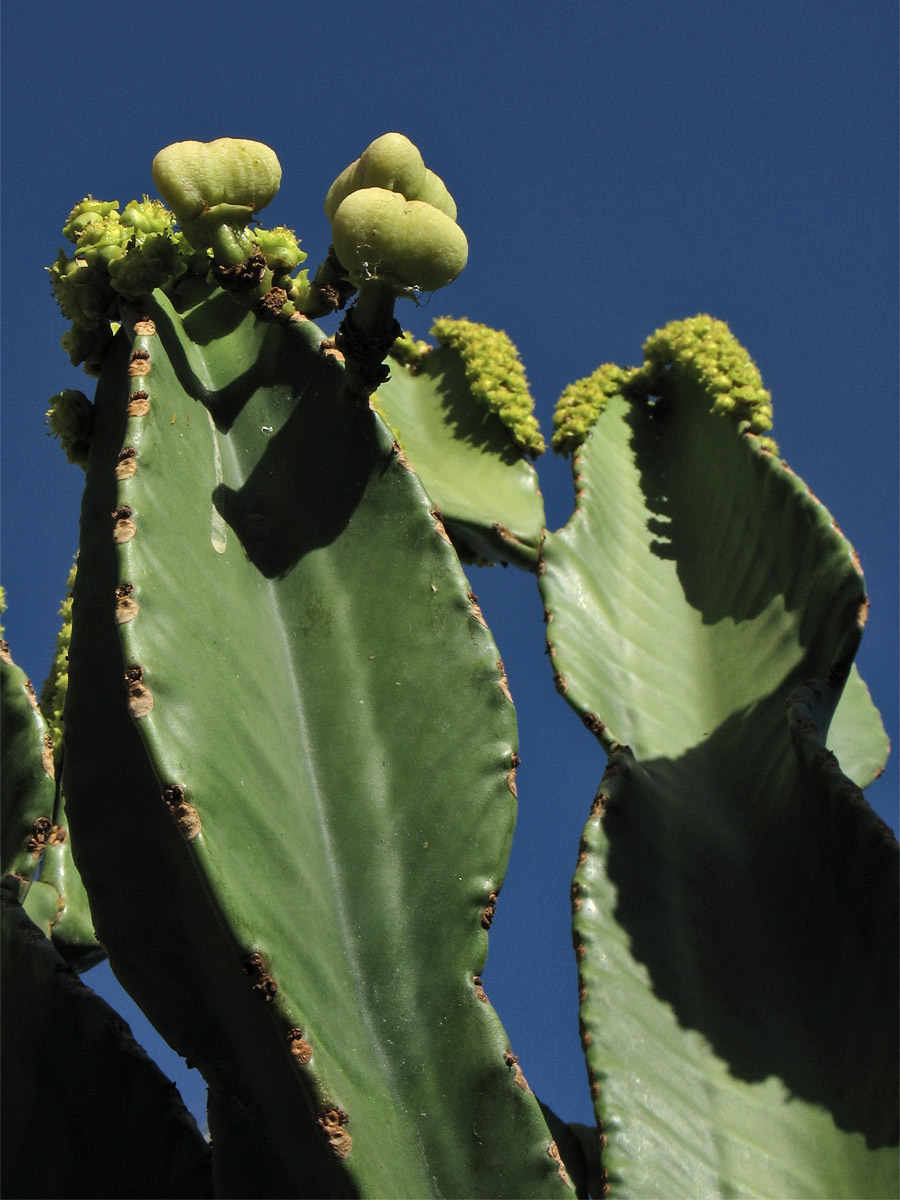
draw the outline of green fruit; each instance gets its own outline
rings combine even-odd
[[[408,200],[419,200],[430,204],[455,221],[457,214],[457,207],[441,178],[425,167],[421,154],[412,142],[401,133],[388,133],[374,140],[363,154],[342,172],[329,189],[325,202],[325,210],[330,222],[345,198],[354,191],[375,187],[399,193]]]
[[[358,284],[376,278],[405,294],[413,290],[433,291],[451,282],[460,274],[467,261],[468,247],[464,232],[447,214],[425,202],[405,199],[401,194],[381,188],[367,188],[350,193],[340,204],[331,223],[335,253],[351,279]]]
[[[430,204],[448,216],[455,221],[457,216],[457,206],[441,178],[431,170],[426,169],[424,182],[417,195],[413,198]]]
[[[160,151],[153,160],[152,173],[158,190],[174,212],[188,240],[196,246],[208,246],[213,232],[222,226],[242,229],[254,215],[273,199],[280,185],[281,169],[275,152],[262,143],[245,139],[222,138],[211,142],[187,141],[173,144]]]
[[[408,199],[419,198],[419,192],[425,182],[426,170],[421,154],[412,142],[400,133],[387,133],[374,140],[358,159],[353,162],[338,176],[327,193],[325,204],[326,215],[332,222],[340,204],[351,192],[376,187],[399,193]]]

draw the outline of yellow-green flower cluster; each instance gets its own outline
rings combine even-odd
[[[296,310],[301,311],[309,298],[311,287],[306,269],[294,275],[290,274],[307,258],[306,252],[300,249],[299,240],[295,232],[287,227],[281,226],[268,230],[257,228],[252,231],[253,243],[265,257],[267,270],[263,285],[267,288],[282,288],[288,300],[283,311],[288,316]]]
[[[67,389],[50,398],[50,406],[46,414],[46,420],[51,434],[58,438],[69,462],[86,469],[87,465],[93,419],[93,406],[87,396],[80,391]]]
[[[87,374],[98,375],[104,353],[113,335],[109,324],[118,319],[120,299],[133,301],[157,288],[165,289],[189,272],[205,279],[213,262],[208,249],[194,247],[175,225],[175,216],[163,203],[144,196],[142,202],[132,200],[120,213],[118,201],[106,202],[87,197],[72,209],[62,231],[76,248],[71,256],[60,250],[56,261],[49,269],[53,291],[62,311],[72,324],[61,341],[74,365],[83,364]],[[310,291],[306,272],[290,274],[306,257],[293,230],[281,226],[271,230],[255,229],[252,233],[253,244],[266,258],[265,289],[279,287],[284,290],[287,314],[304,304]]]
[[[694,384],[710,397],[712,412],[730,415],[738,422],[746,421],[754,434],[765,433],[772,425],[771,394],[764,388],[758,368],[724,322],[702,314],[685,320],[672,322],[654,333],[644,344],[644,367],[624,369],[609,363],[599,368],[590,376],[570,385],[562,393],[555,412],[552,445],[557,452],[567,454],[576,451],[613,394],[622,394],[633,400],[666,394],[677,379]],[[771,438],[760,438],[763,449],[777,453],[777,446]]]
[[[439,318],[430,330],[440,345],[453,347],[462,357],[467,381],[473,394],[490,408],[504,423],[523,452],[533,458],[544,452],[545,444],[534,414],[534,402],[529,389],[524,369],[515,346],[505,333],[464,319]]]
[[[101,358],[111,338],[110,321],[117,320],[119,297],[136,298],[166,284],[186,271],[195,252],[173,228],[174,217],[161,203],[145,196],[142,201],[131,201],[121,213],[117,202],[102,202],[88,196],[72,209],[62,231],[76,249],[71,257],[60,249],[56,262],[49,268],[53,292],[65,316],[72,322],[72,328],[62,340],[74,366],[82,362],[88,374],[98,374]]]
[[[603,364],[588,377],[567,386],[560,396],[554,415],[553,449],[560,454],[573,454],[581,444],[612,396],[626,393],[632,381],[640,372],[637,368],[624,369],[614,364]]]
[[[77,564],[73,564],[66,583],[66,596],[59,609],[62,622],[57,638],[56,651],[50,672],[43,686],[40,699],[41,712],[50,730],[57,767],[59,763],[63,738],[63,713],[68,682],[68,657],[72,626],[72,596]]]
[[[410,331],[404,331],[402,335],[395,340],[390,351],[390,357],[401,363],[413,372],[420,366],[424,358],[432,351],[433,347],[424,340],[416,340]]]
[[[702,314],[685,320],[672,322],[652,335],[644,345],[645,363],[650,382],[650,392],[654,391],[667,371],[672,370],[691,378],[713,398],[713,412],[732,415],[738,421],[748,421],[753,433],[764,433],[772,427],[771,394],[763,387],[760,373],[747,351],[737,340],[723,321]]]

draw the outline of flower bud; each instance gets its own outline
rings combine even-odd
[[[174,220],[174,214],[168,211],[161,202],[144,195],[143,200],[139,202],[134,200],[130,201],[122,213],[120,219],[122,224],[140,235],[170,233]]]
[[[85,228],[93,222],[103,221],[112,214],[118,215],[118,201],[104,202],[98,201],[89,195],[72,209],[63,228],[63,235],[70,241],[77,245]]]
[[[456,204],[440,177],[425,167],[421,154],[412,142],[400,133],[388,133],[374,140],[358,159],[345,169],[332,184],[325,201],[325,213],[332,222],[338,208],[345,198],[354,191],[375,187],[399,193],[408,200],[418,200],[431,204],[455,221],[457,216]]]
[[[277,277],[288,274],[306,260],[307,254],[300,249],[296,234],[288,228],[281,226],[269,230],[255,229],[253,233],[254,241],[265,257],[267,265]]]
[[[76,323],[61,337],[61,344],[68,354],[73,367],[83,363],[84,372],[92,376],[99,376],[104,354],[113,338],[113,334],[108,322],[105,321],[92,327],[86,327]]]
[[[119,294],[136,297],[150,294],[156,287],[164,287],[173,277],[177,259],[177,251],[175,245],[167,235],[159,233],[145,236],[129,245],[125,254],[109,264],[109,275],[112,288]]]
[[[428,203],[443,212],[455,221],[457,217],[457,206],[441,178],[431,170],[426,169],[424,182],[415,199]]]

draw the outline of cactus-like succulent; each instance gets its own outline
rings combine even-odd
[[[881,722],[852,663],[868,607],[859,563],[829,515],[772,451],[770,401],[753,363],[722,322],[703,316],[668,325],[648,339],[641,368],[604,367],[562,394],[552,443],[572,456],[577,508],[562,530],[548,532],[533,464],[543,447],[521,361],[506,335],[469,321],[437,320],[434,345],[398,338],[394,299],[449,283],[468,254],[452,198],[406,137],[385,134],[335,179],[326,200],[335,246],[310,282],[294,232],[252,225],[281,180],[274,152],[248,140],[179,143],[157,154],[153,176],[168,203],[82,201],[70,214],[50,282],[72,326],[64,345],[100,377],[94,401],[67,391],[52,400],[48,425],[86,474],[78,565],[43,711],[2,644],[4,1006],[11,1045],[4,1168],[19,1194],[123,1194],[135,1175],[156,1194],[392,1196],[743,1195],[896,1195],[897,847],[861,796],[887,754]],[[555,685],[609,757],[578,849],[572,901],[581,1034],[598,1128],[570,1127],[537,1102],[480,980],[504,876],[516,812],[517,732],[509,680],[459,559],[515,563],[538,577]],[[171,1044],[201,1069],[209,1087],[210,1149],[103,1009],[69,978],[107,950],[120,979]],[[35,1163],[33,1129],[62,1127],[74,1106],[88,1115],[81,1141]],[[343,305],[354,287],[359,296],[332,340],[307,316]],[[112,1162],[101,1132],[109,1127],[129,1148]],[[146,1133],[149,1167],[132,1147]]]

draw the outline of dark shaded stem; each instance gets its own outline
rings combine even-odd
[[[394,342],[403,330],[393,316],[395,293],[390,286],[378,280],[371,280],[361,284],[356,302],[346,315],[335,338],[335,344],[345,357],[348,387],[353,395],[366,400],[389,376],[389,369],[384,362]]]
[[[395,325],[394,314],[395,291],[388,285],[377,279],[361,283],[354,307],[354,324],[358,333],[373,343],[383,341],[389,336],[392,343],[395,338],[393,331]]]

